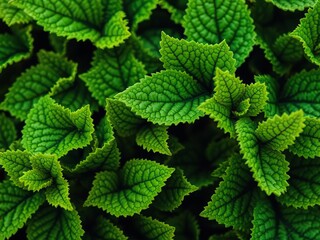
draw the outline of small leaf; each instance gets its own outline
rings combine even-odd
[[[15,24],[24,24],[29,23],[32,19],[25,13],[24,13],[23,9],[18,8],[14,6],[9,3],[9,0],[1,0],[0,3],[0,18],[9,26],[11,26]]]
[[[38,191],[51,185],[52,183],[52,181],[51,176],[46,173],[43,172],[38,170],[39,169],[33,169],[26,172],[24,172],[23,176],[18,179],[31,191]]]
[[[92,68],[86,73],[80,75],[80,78],[85,82],[93,96],[98,101],[101,106],[105,106],[105,98],[112,97],[116,94],[123,91],[130,86],[139,81],[139,79],[143,78],[146,73],[144,69],[144,65],[135,58],[131,49],[128,45],[123,45],[116,48],[105,50],[101,50],[99,49],[95,51],[95,55],[92,64]]]
[[[180,206],[185,197],[191,193],[197,190],[199,188],[188,182],[188,181],[184,175],[183,176],[183,171],[179,169],[176,169],[171,176],[167,181],[165,186],[162,190],[161,192],[156,198],[153,204],[156,207],[162,211],[172,211]]]
[[[287,10],[292,11],[299,10],[301,11],[308,7],[311,7],[318,1],[314,0],[301,0],[297,1],[291,0],[267,0],[267,2],[270,2],[279,8],[286,11]]]
[[[258,128],[256,129],[255,133],[258,139],[264,144],[273,149],[281,151],[286,149],[288,146],[293,144],[295,140],[303,130],[304,126],[303,122],[304,122],[303,112],[301,110],[288,115],[285,113],[280,116],[277,115],[272,118],[270,118],[263,122],[259,124]]]
[[[22,228],[27,221],[38,209],[44,202],[45,200],[44,196],[40,193],[36,193],[25,191],[20,188],[15,186],[9,181],[5,181],[0,183],[0,239],[7,239],[9,238],[18,231],[18,229]]]
[[[232,156],[230,166],[227,170],[226,174],[213,195],[212,194],[211,200],[200,215],[211,220],[215,219],[218,223],[223,224],[227,227],[231,226],[236,229],[245,230],[251,227],[251,221],[253,217],[253,210],[255,205],[260,199],[260,193],[251,177],[249,170],[246,165],[244,165],[240,156]]]
[[[131,216],[142,211],[144,209],[148,208],[155,196],[159,194],[166,181],[170,176],[174,170],[165,166],[152,161],[144,160],[131,160],[125,164],[119,175],[113,172],[106,171],[98,173],[93,183],[93,186],[85,203],[85,206],[96,206],[115,216]]]
[[[193,78],[184,72],[172,70],[166,70],[154,74],[151,76],[147,76],[138,83],[130,87],[120,94],[116,95],[116,98],[124,102],[127,106],[131,107],[134,112],[146,119],[154,123],[161,124],[176,124],[185,122],[192,123],[204,114],[198,110],[197,107],[208,98],[208,92],[196,83]]]
[[[193,41],[189,42],[183,39],[180,40],[169,36],[162,32],[162,36],[160,44],[161,61],[163,62],[166,69],[170,69],[184,71],[194,78],[200,84],[211,93],[213,88],[213,79],[217,67],[223,70],[227,70],[232,73],[235,72],[235,60],[233,59],[233,55],[225,41],[218,44],[212,45],[198,43]]]
[[[0,113],[0,152],[2,148],[4,150],[10,149],[9,148],[9,146],[13,143],[17,136],[17,134],[16,129],[14,123],[11,119],[7,117],[2,113],[1,115]]]
[[[36,153],[36,152],[47,153],[54,153],[59,157],[65,155],[69,150],[83,147],[89,144],[92,139],[93,125],[90,115],[91,114],[88,105],[74,112],[64,108],[60,105],[56,104],[50,97],[42,97],[30,112],[26,121],[26,124],[23,129],[22,144],[27,150]]]
[[[248,98],[240,102],[237,106],[237,107],[236,111],[232,111],[233,114],[237,117],[241,117],[247,115],[247,113],[250,107],[250,99]]]
[[[317,1],[313,8],[309,10],[305,17],[301,20],[299,25],[298,26],[290,35],[298,39],[302,44],[306,55],[309,57],[310,61],[318,65],[319,67],[320,63],[319,51],[318,47],[320,43],[318,37],[320,33],[318,28],[316,27],[320,22],[320,3],[318,2]]]
[[[136,141],[139,146],[141,146],[148,151],[152,150],[154,152],[158,152],[162,154],[171,155],[171,153],[169,149],[168,142],[169,136],[167,132],[167,127],[159,125],[149,124],[146,125],[146,126],[139,130],[136,136]]]
[[[242,64],[253,48],[255,35],[253,21],[250,16],[250,13],[244,0],[230,0],[222,1],[214,0],[207,2],[200,0],[189,0],[183,24],[185,30],[185,34],[188,38],[188,40],[192,40],[203,43],[215,44],[220,42],[225,39],[231,50],[234,54],[234,58],[236,59],[236,66],[238,67]]]
[[[59,208],[45,207],[35,214],[28,224],[27,229],[27,235],[28,239],[33,240],[61,239],[62,240],[81,240],[85,230],[82,229],[81,222],[80,218],[76,210],[71,211],[67,211],[63,209]]]
[[[159,5],[160,3],[160,6],[168,11],[171,15],[171,20],[178,24],[181,24],[183,20],[183,16],[185,15],[185,9],[187,8],[187,4],[188,0],[170,1],[172,0],[160,0]]]

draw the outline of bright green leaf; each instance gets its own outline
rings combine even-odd
[[[82,240],[81,236],[84,234],[84,230],[82,229],[81,222],[80,218],[76,210],[71,211],[67,211],[63,209],[59,208],[45,207],[35,214],[35,215],[30,221],[27,227],[27,235],[28,239],[33,240],[61,239],[62,240]]]
[[[270,2],[279,8],[286,11],[287,10],[292,11],[299,10],[301,11],[308,7],[312,7],[317,1],[318,0],[301,0],[297,1],[293,0],[267,0],[265,1]]]
[[[38,191],[51,185],[52,183],[52,181],[51,176],[44,172],[37,169],[34,169],[24,172],[23,176],[18,179],[31,191]]]
[[[157,125],[151,124],[147,124],[147,125],[140,129],[137,134],[136,137],[136,141],[139,146],[141,146],[148,151],[152,150],[154,152],[158,152],[162,154],[171,155],[171,153],[169,149],[168,142],[169,137],[166,126]]]
[[[165,186],[162,190],[161,192],[156,198],[153,204],[156,207],[162,211],[172,211],[180,206],[185,197],[191,193],[197,190],[198,188],[190,183],[188,181],[184,175],[182,170],[178,169],[176,169],[171,176],[167,181]]]
[[[18,8],[14,6],[9,3],[9,0],[1,0],[0,3],[0,18],[9,26],[11,26],[15,24],[25,24],[31,21],[32,20],[28,15],[24,13],[23,9]]]
[[[27,221],[38,209],[44,202],[45,200],[44,196],[40,193],[35,193],[26,191],[21,189],[21,188],[14,186],[10,181],[0,182],[0,239],[8,239],[14,234],[18,231],[18,229],[22,228]]]
[[[183,72],[172,70],[166,70],[154,74],[151,76],[147,76],[138,83],[130,87],[120,94],[116,95],[116,98],[122,101],[136,113],[154,123],[171,125],[185,122],[189,123],[193,122],[204,114],[196,108],[209,97],[206,90],[199,86],[195,80],[189,75]]]
[[[235,60],[233,59],[233,55],[225,41],[214,45],[203,44],[194,42],[189,42],[183,39],[180,40],[169,36],[162,32],[162,39],[160,43],[161,48],[160,51],[162,57],[159,59],[163,62],[166,69],[170,69],[184,71],[190,75],[206,89],[211,93],[213,88],[213,78],[217,67],[223,70],[227,70],[232,73],[235,72]]]
[[[13,143],[17,136],[16,128],[15,127],[14,123],[11,119],[7,117],[2,113],[1,115],[0,113],[0,150],[1,152],[1,149],[5,150],[9,148],[9,146]]]
[[[212,0],[208,1],[196,0],[189,0],[188,5],[184,19],[183,25],[185,29],[185,34],[189,40],[193,40],[199,42],[212,44],[219,43],[225,39],[234,54],[234,58],[237,60],[236,65],[239,66],[242,64],[253,48],[255,35],[253,21],[250,16],[250,13],[244,0]]]
[[[92,139],[93,125],[90,115],[91,115],[88,105],[72,113],[69,109],[64,108],[60,105],[56,104],[50,97],[42,97],[30,112],[26,121],[26,124],[23,129],[22,145],[31,152],[54,153],[58,156],[64,155],[72,149],[84,147],[89,144]]]
[[[107,171],[101,172],[97,174],[88,198],[85,203],[85,206],[96,206],[101,208],[111,214],[117,216],[131,216],[136,213],[140,213],[144,209],[148,208],[155,196],[157,196],[165,184],[165,182],[170,176],[174,170],[174,169],[159,164],[153,161],[143,160],[131,160],[125,164],[123,168],[118,175],[116,173]]]
[[[304,126],[303,121],[304,123],[303,111],[300,110],[289,115],[285,113],[280,116],[276,115],[272,118],[269,118],[265,121],[259,124],[258,128],[256,129],[255,133],[258,139],[265,145],[273,149],[281,151],[286,149],[288,146],[293,144],[295,140],[303,130]]]
[[[250,107],[250,99],[248,98],[240,102],[237,106],[236,110],[231,112],[237,117],[241,117],[246,115]]]

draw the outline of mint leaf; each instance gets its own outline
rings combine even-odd
[[[165,9],[171,14],[171,18],[175,23],[180,24],[181,24],[183,20],[183,16],[185,15],[185,9],[187,8],[187,4],[188,0],[170,1],[172,0],[160,0],[159,4],[160,4],[161,7]]]
[[[216,0],[212,0],[208,2],[204,2],[201,0],[189,0],[188,5],[184,19],[183,25],[185,29],[185,34],[188,38],[188,40],[193,40],[199,42],[212,44],[219,43],[223,40],[225,40],[234,54],[234,58],[236,59],[236,66],[240,66],[242,64],[253,48],[255,35],[253,21],[250,16],[250,13],[244,0],[230,0],[224,1]]]
[[[2,113],[1,115],[0,113],[0,151],[8,149],[11,144],[13,143],[17,136],[16,128],[15,127],[14,123],[11,119],[7,117]]]
[[[41,97],[51,92],[54,93],[63,86],[71,84],[74,80],[77,66],[75,63],[69,61],[60,55],[50,52],[40,51],[38,54],[39,64],[30,68],[19,77],[16,80],[6,95],[4,102],[1,103],[1,108],[9,111],[12,115],[24,120],[26,119],[29,112],[35,103],[37,103]]]
[[[139,213],[150,205],[156,195],[158,195],[165,183],[165,182],[170,176],[174,170],[165,166],[152,161],[135,159],[126,163],[118,175],[116,173],[107,171],[101,172],[97,174],[88,198],[85,203],[85,206],[96,206],[115,216],[131,216],[136,213]]]
[[[308,7],[311,7],[318,1],[314,0],[302,0],[298,1],[290,0],[267,0],[267,2],[270,2],[279,8],[283,10],[287,10],[292,11],[299,10],[301,11]]]
[[[44,202],[45,200],[44,196],[40,193],[36,193],[25,191],[20,188],[15,186],[9,181],[5,181],[0,183],[0,238],[3,239],[7,239],[9,238],[18,231],[18,229],[22,228],[27,221],[38,209]]]
[[[89,106],[86,106],[72,113],[69,109],[64,108],[60,105],[56,104],[50,97],[42,97],[30,112],[26,121],[26,124],[23,129],[22,144],[27,150],[36,153],[36,152],[47,153],[53,153],[58,156],[62,156],[72,149],[84,147],[89,144],[92,139],[91,135],[94,130],[90,114]]]
[[[116,98],[122,101],[136,113],[146,119],[154,123],[171,125],[185,122],[192,123],[204,114],[198,110],[196,107],[208,97],[207,91],[197,84],[193,78],[184,72],[172,70],[165,70],[144,78],[138,83],[128,88],[123,92],[117,95]]]
[[[9,0],[1,0],[0,3],[0,18],[9,26],[11,26],[15,24],[24,24],[29,23],[32,19],[25,13],[24,13],[23,9],[18,8],[14,6],[9,3]]]
[[[54,239],[77,240],[82,240],[81,236],[84,234],[84,230],[82,229],[81,222],[80,218],[76,210],[71,211],[67,211],[63,209],[59,208],[45,207],[35,214],[28,224],[27,229],[27,235],[28,239],[33,240],[45,240],[50,238]]]
[[[18,179],[31,191],[38,191],[51,185],[52,184],[52,180],[50,176],[46,173],[37,169],[33,169],[28,171],[27,171]]]
[[[16,6],[23,9],[29,15],[36,20],[38,24],[44,27],[45,31],[55,33],[59,36],[63,36],[69,39],[74,38],[78,40],[91,40],[97,47],[104,48],[111,48],[118,45],[131,35],[129,32],[124,19],[125,14],[120,11],[116,13],[106,22],[103,1],[99,0],[94,2],[86,0],[85,1],[75,0],[70,1],[64,0],[47,4],[40,0],[12,0],[11,3]]]
[[[170,69],[184,71],[194,78],[200,84],[211,93],[213,86],[213,79],[217,67],[223,70],[228,70],[232,73],[235,72],[235,60],[233,59],[233,55],[225,41],[218,44],[212,45],[203,44],[195,42],[189,42],[183,39],[181,40],[174,38],[162,33],[162,39],[160,43],[161,48],[160,50],[161,56],[160,60],[163,62],[166,69]]]
[[[95,51],[95,55],[92,64],[92,68],[86,73],[80,75],[80,78],[85,82],[93,96],[98,101],[101,106],[105,106],[105,98],[112,97],[116,94],[123,91],[128,87],[139,81],[146,73],[144,69],[144,65],[135,58],[132,51],[130,47],[124,46],[119,46],[121,47],[105,50],[101,50],[99,49]]]

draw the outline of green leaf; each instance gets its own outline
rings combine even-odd
[[[305,9],[306,8],[311,7],[318,1],[316,0],[301,0],[297,1],[291,0],[267,0],[265,1],[270,2],[279,8],[286,11],[287,10],[292,11],[299,10],[301,11]]]
[[[7,239],[9,238],[18,231],[18,229],[22,228],[27,221],[38,209],[44,202],[45,200],[44,196],[40,193],[36,193],[25,191],[20,188],[15,186],[9,181],[5,181],[0,183],[0,239]]]
[[[209,99],[203,103],[197,108],[210,116],[210,118],[211,118],[218,122],[218,127],[224,130],[225,133],[230,133],[231,138],[235,137],[235,121],[236,120],[232,119],[230,107],[224,106],[226,105],[221,104],[216,100],[214,95],[214,97]]]
[[[11,119],[7,117],[2,113],[0,115],[0,150],[1,152],[1,149],[5,150],[9,149],[9,146],[13,143],[17,136],[16,128],[15,127],[14,123]]]
[[[173,240],[174,236],[175,228],[165,223],[159,221],[150,217],[146,217],[141,215],[134,218],[134,225],[141,236],[143,236],[143,239],[150,240]]]
[[[74,38],[78,40],[91,40],[98,48],[111,48],[118,45],[130,36],[128,29],[126,20],[124,20],[125,13],[120,11],[113,14],[110,19],[106,19],[104,9],[104,2],[100,0],[94,2],[87,0],[75,0],[71,1],[65,0],[52,2],[48,4],[40,0],[13,0],[9,2],[24,10],[29,15],[36,20],[38,24],[44,27],[44,30],[65,37],[69,39]]]
[[[295,140],[300,134],[303,130],[304,126],[304,122],[303,111],[300,110],[289,115],[285,113],[280,116],[276,115],[272,118],[269,118],[265,121],[259,124],[258,128],[256,129],[255,133],[258,139],[265,145],[273,149],[281,151],[286,149],[288,146],[293,144]]]
[[[193,122],[204,114],[196,108],[208,98],[208,92],[196,83],[196,82],[191,76],[183,72],[172,70],[165,70],[144,78],[138,83],[130,87],[120,94],[116,95],[116,98],[122,101],[136,113],[146,119],[154,123],[161,124],[176,124],[185,122],[189,123]]]
[[[51,92],[56,92],[60,86],[70,85],[74,80],[76,72],[77,64],[69,61],[60,55],[50,52],[42,51],[38,52],[39,64],[30,68],[19,77],[16,80],[6,95],[4,102],[1,103],[1,108],[9,111],[12,115],[24,120],[25,120],[32,107],[38,102],[41,97]]]
[[[69,109],[64,108],[60,105],[56,104],[50,97],[42,97],[30,112],[26,121],[26,124],[22,130],[23,134],[22,141],[23,146],[30,152],[53,153],[60,157],[65,155],[69,150],[83,147],[89,144],[92,139],[92,134],[94,130],[92,120],[90,116],[90,111],[88,105],[72,113]]]
[[[0,34],[0,72],[9,65],[20,61],[24,59],[26,59],[30,57],[33,50],[33,39],[31,35],[31,27],[28,27],[24,29],[19,29],[14,30],[14,34]]]
[[[294,240],[307,239],[316,239],[320,233],[319,229],[320,225],[319,217],[319,211],[312,209],[306,210],[291,208],[285,208],[277,205],[275,206],[270,204],[270,202],[262,201],[257,204],[254,210],[254,215],[252,235],[252,240],[277,239],[290,239]]]
[[[290,145],[289,147],[289,151],[301,157],[302,156],[305,158],[309,158],[320,157],[320,120],[315,118],[306,117],[304,122],[305,126],[303,130],[300,134],[295,140],[294,144]]]
[[[140,22],[144,21],[149,19],[153,10],[157,7],[158,0],[123,0],[123,6],[129,20],[130,25],[131,25],[133,30],[136,30]]]
[[[290,177],[289,181],[289,186],[286,192],[276,199],[282,204],[288,206],[292,206],[296,208],[307,208],[311,206],[318,205],[320,204],[320,178],[318,169],[320,165],[319,159],[304,159],[293,157],[290,163],[290,169],[289,173]]]
[[[139,146],[141,146],[148,151],[152,150],[154,152],[158,152],[162,154],[171,155],[171,153],[168,145],[168,141],[169,137],[166,126],[157,125],[151,124],[147,124],[147,125],[140,129],[137,134],[136,137],[136,141]]]
[[[101,50],[99,49],[95,51],[95,55],[92,64],[92,68],[86,73],[80,75],[80,77],[86,84],[93,97],[98,100],[98,101],[101,106],[105,106],[105,98],[112,97],[116,94],[123,91],[127,88],[140,80],[147,73],[144,69],[144,65],[135,58],[132,51],[130,47],[121,45],[120,47],[106,50]]]
[[[28,15],[24,13],[23,9],[18,8],[14,6],[9,3],[9,0],[1,0],[0,3],[0,18],[9,26],[11,26],[15,24],[24,24],[28,23],[32,20]]]
[[[52,180],[50,175],[49,175],[45,172],[41,171],[37,169],[34,169],[24,172],[23,176],[18,179],[31,191],[38,191],[51,185],[52,184]]]
[[[216,76],[214,77],[215,87],[214,89],[215,93],[214,97],[217,102],[230,108],[234,106],[239,102],[245,91],[245,86],[240,79],[234,76],[234,74],[231,74],[227,71],[222,71],[218,68],[216,72]]]
[[[251,227],[251,220],[252,220],[254,205],[259,201],[260,195],[259,189],[256,187],[249,170],[246,165],[243,164],[243,159],[239,156],[232,156],[230,167],[227,169],[226,174],[213,195],[212,194],[211,200],[201,213],[200,216],[208,218],[210,220],[216,220],[218,223],[223,224],[227,227],[232,226],[234,229],[245,230]]]
[[[180,169],[176,169],[171,176],[167,181],[165,186],[162,190],[160,194],[155,198],[154,205],[156,207],[162,211],[172,211],[180,206],[185,197],[191,193],[197,190],[199,188],[188,182],[188,181],[184,175],[183,171]]]
[[[211,0],[207,2],[200,0],[189,0],[183,24],[185,30],[185,34],[189,40],[192,40],[203,43],[215,44],[225,40],[234,54],[234,58],[236,59],[236,66],[238,67],[242,64],[253,48],[255,35],[253,21],[250,16],[250,13],[244,0]]]
[[[162,32],[162,39],[160,43],[161,48],[160,50],[162,63],[163,61],[165,69],[170,69],[184,71],[192,77],[211,93],[213,88],[213,79],[217,67],[223,70],[227,70],[232,73],[235,72],[235,60],[233,59],[233,55],[225,41],[214,45],[203,44],[195,42],[189,42],[183,39],[180,40],[169,36]]]
[[[187,4],[188,0],[177,0],[179,1],[171,0],[160,0],[159,4],[160,4],[161,7],[165,9],[171,14],[171,18],[175,23],[180,24],[183,22],[183,17],[185,14],[185,9],[187,8]]]
[[[19,179],[23,174],[26,171],[31,170],[31,162],[30,160],[31,154],[25,151],[21,151],[20,150],[16,151],[11,151],[1,152],[0,155],[0,163],[9,176],[11,181],[17,186],[22,188],[25,186],[24,185]]]
[[[237,106],[236,110],[231,112],[237,117],[239,117],[246,116],[248,111],[250,107],[250,99],[248,98],[240,102]]]
[[[290,177],[286,174],[289,170],[289,163],[285,160],[285,156],[280,152],[269,147],[265,145],[258,145],[260,144],[255,134],[256,126],[254,122],[247,118],[243,118],[238,120],[236,124],[236,130],[238,135],[238,139],[241,150],[241,152],[246,160],[246,164],[250,167],[253,172],[253,178],[258,182],[258,186],[269,195],[272,194],[279,195],[285,191],[288,185],[287,181]]]
[[[300,22],[298,26],[290,35],[298,39],[302,43],[304,50],[305,54],[307,55],[311,62],[317,64],[319,67],[320,63],[319,50],[319,45],[320,43],[318,37],[320,33],[319,31],[320,31],[317,27],[319,25],[320,21],[320,4],[318,1],[311,10],[310,8],[308,12],[305,16]]]
[[[45,207],[35,214],[28,224],[27,229],[27,235],[28,239],[33,240],[60,239],[63,240],[81,240],[85,230],[82,229],[81,222],[80,218],[76,210],[71,211],[67,211],[63,209],[59,208]]]
[[[133,135],[138,132],[138,131],[142,126],[146,124],[146,120],[145,120],[138,116],[129,109],[131,108],[128,107],[123,103],[117,100],[111,99],[107,99],[107,105],[106,107],[107,115],[111,123],[116,130],[119,135],[124,137],[128,136]]]
[[[115,216],[131,216],[142,211],[144,209],[148,208],[155,196],[157,196],[165,184],[165,182],[175,170],[159,164],[153,161],[143,160],[138,160],[134,159],[126,163],[118,175],[116,173],[107,171],[101,172],[97,174],[88,198],[85,203],[85,206],[96,206]]]
[[[66,38],[57,36],[57,35],[53,33],[49,35],[49,40],[51,45],[55,52],[60,53],[62,55],[66,55],[67,51],[67,47],[68,41]]]

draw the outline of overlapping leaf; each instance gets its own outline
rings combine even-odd
[[[51,98],[43,96],[30,112],[26,121],[25,127],[24,125],[22,142],[23,146],[30,152],[53,153],[59,156],[65,155],[69,150],[83,147],[89,144],[92,139],[93,125],[90,115],[91,115],[88,105],[72,113],[69,109],[64,108],[60,105],[56,104]]]
[[[13,142],[16,139],[17,135],[16,129],[14,123],[11,119],[7,117],[3,114],[0,114],[0,151],[8,149],[9,147]]]
[[[184,14],[185,16],[185,11],[187,7],[187,4],[188,0],[180,0],[176,1],[168,0],[160,0],[160,6],[165,9],[171,14],[171,18],[174,22],[178,24],[182,23],[183,19]]]
[[[318,1],[314,0],[302,0],[298,1],[290,0],[267,0],[267,2],[270,2],[279,8],[283,9],[284,10],[294,11],[297,10],[301,10],[301,11],[308,7],[311,7]]]
[[[205,2],[201,0],[189,0],[188,5],[184,19],[183,25],[185,29],[185,33],[189,40],[194,40],[198,42],[213,44],[218,43],[225,39],[234,54],[234,57],[237,61],[236,65],[239,66],[242,64],[253,48],[255,35],[253,21],[250,16],[250,13],[244,0],[212,0]]]
[[[0,3],[0,18],[9,26],[11,26],[15,24],[21,24],[30,22],[32,19],[26,14],[25,14],[23,10],[14,6],[9,3],[9,0],[1,0]]]
[[[117,216],[131,216],[136,213],[138,213],[149,206],[153,200],[155,196],[157,196],[165,184],[165,182],[170,176],[174,170],[165,166],[152,161],[135,159],[126,163],[118,175],[114,172],[105,171],[97,174],[88,198],[85,203],[85,206],[96,206],[101,208],[111,214]]]

